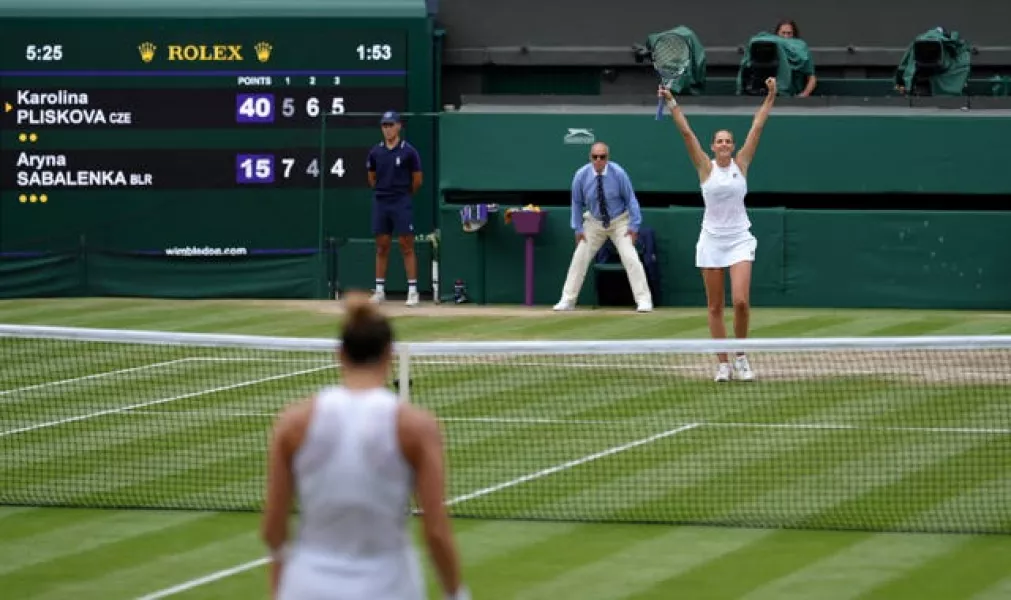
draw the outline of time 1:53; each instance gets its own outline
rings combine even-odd
[[[392,49],[390,44],[362,44],[358,45],[356,51],[359,59],[363,61],[388,61],[392,59]]]

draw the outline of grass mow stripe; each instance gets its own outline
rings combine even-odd
[[[185,399],[259,384],[280,379],[298,376],[333,368],[333,364],[252,380],[237,383],[166,398],[159,399],[85,414],[0,432],[0,438],[13,435],[91,419],[107,415],[123,413],[147,407]]]
[[[57,386],[81,381],[92,380],[111,376],[151,369],[158,368],[170,365],[195,360],[192,358],[182,358],[173,360],[154,363],[133,367],[104,372],[72,378],[53,381],[17,388],[5,390],[0,390],[0,396],[6,395],[38,389]]]

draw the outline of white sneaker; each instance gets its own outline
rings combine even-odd
[[[715,382],[728,382],[730,379],[730,367],[728,363],[720,363],[718,367],[717,373],[714,379]]]
[[[734,365],[734,379],[742,381],[753,381],[755,377],[754,373],[746,356],[741,355],[736,357]]]
[[[370,300],[373,303],[381,303],[385,301],[385,291],[375,291]]]
[[[406,306],[410,307],[417,306],[419,303],[420,299],[418,291],[409,291],[407,297]]]
[[[646,302],[642,302],[637,305],[637,312],[641,313],[645,313],[652,312],[653,306],[651,302],[647,301]]]
[[[553,307],[553,311],[570,311],[574,309],[574,303],[569,302],[562,300]]]

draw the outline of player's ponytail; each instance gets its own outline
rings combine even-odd
[[[389,321],[369,299],[366,294],[358,292],[349,292],[345,297],[345,319],[342,330],[341,341],[341,351],[344,361],[351,365],[369,365],[381,362],[389,356],[393,341],[393,332]]]

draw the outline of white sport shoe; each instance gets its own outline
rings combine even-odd
[[[375,291],[370,300],[373,303],[381,303],[385,301],[385,291]]]
[[[755,377],[754,373],[746,356],[741,355],[736,357],[734,365],[734,379],[742,381],[753,381]]]
[[[407,299],[405,304],[409,307],[418,306],[420,299],[418,291],[414,290],[408,292]]]
[[[730,367],[728,363],[720,363],[718,367],[717,373],[714,379],[715,382],[728,382],[730,379]]]
[[[556,304],[553,308],[554,311],[570,311],[574,309],[574,304],[563,300]]]
[[[645,313],[652,312],[653,308],[652,302],[642,302],[637,305],[637,312],[641,313]]]

